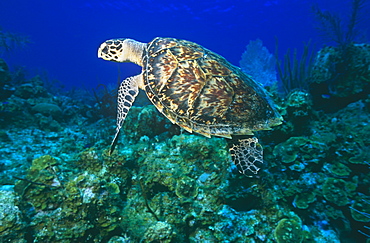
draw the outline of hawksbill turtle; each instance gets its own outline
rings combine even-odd
[[[247,135],[240,139],[229,140],[231,157],[242,174],[256,174],[260,170],[258,163],[263,163],[262,148],[256,137],[253,137],[253,131],[268,130],[272,127],[281,124],[282,118],[275,109],[264,88],[250,77],[234,66],[221,56],[193,42],[179,39],[158,37],[147,43],[143,43],[127,38],[114,39],[108,40],[101,44],[98,50],[98,57],[108,61],[121,62],[132,62],[142,67],[142,72],[138,75],[129,77],[122,81],[118,91],[117,125],[116,133],[111,145],[109,154],[113,153],[123,123],[140,89],[144,90],[151,101],[159,111],[173,123],[178,125],[190,133],[195,132],[208,137],[212,135],[230,139],[236,136]]]

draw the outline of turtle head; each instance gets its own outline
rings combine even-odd
[[[101,44],[98,50],[98,57],[108,61],[119,62],[132,62],[141,66],[142,66],[142,57],[144,49],[146,44],[131,39],[125,38],[121,38],[115,39],[108,40]]]
[[[128,61],[126,57],[125,56],[125,41],[128,39],[122,38],[120,39],[114,39],[108,40],[101,44],[98,50],[98,57],[103,59],[105,60],[117,62],[124,62]]]

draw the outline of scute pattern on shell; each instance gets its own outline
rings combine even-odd
[[[265,130],[281,123],[281,118],[270,104],[267,95],[262,87],[238,68],[232,65],[219,55],[212,52],[193,42],[169,38],[156,38],[148,44],[143,56],[143,70],[145,90],[149,98],[158,109],[170,120],[190,132],[196,132],[208,136],[214,135],[228,138],[232,135],[248,135],[257,130]]]

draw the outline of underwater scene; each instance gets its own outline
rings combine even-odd
[[[137,242],[191,243],[202,242],[351,243],[370,242],[370,0],[364,0],[211,0],[198,1],[108,0],[47,1],[1,0],[0,5],[0,243]]]

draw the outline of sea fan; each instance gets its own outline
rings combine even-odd
[[[16,48],[25,47],[30,41],[28,37],[17,34],[4,31],[3,31],[1,27],[0,28],[0,54],[4,52],[7,52],[12,50]]]
[[[334,14],[327,11],[323,11],[316,5],[312,5],[312,10],[314,14],[320,25],[317,27],[327,41],[332,41],[336,43],[341,47],[344,47],[349,44],[354,42],[356,37],[359,35],[359,31],[356,28],[360,20],[359,12],[365,5],[366,0],[352,0],[352,10],[350,16],[349,21],[346,27],[344,26],[343,21],[339,16]]]
[[[242,54],[242,58],[239,63],[242,70],[245,73],[252,76],[255,80],[265,86],[271,86],[277,82],[277,76],[275,68],[276,61],[274,56],[268,51],[266,47],[263,46],[263,42],[258,39],[254,41],[250,41],[246,47],[246,51]]]

